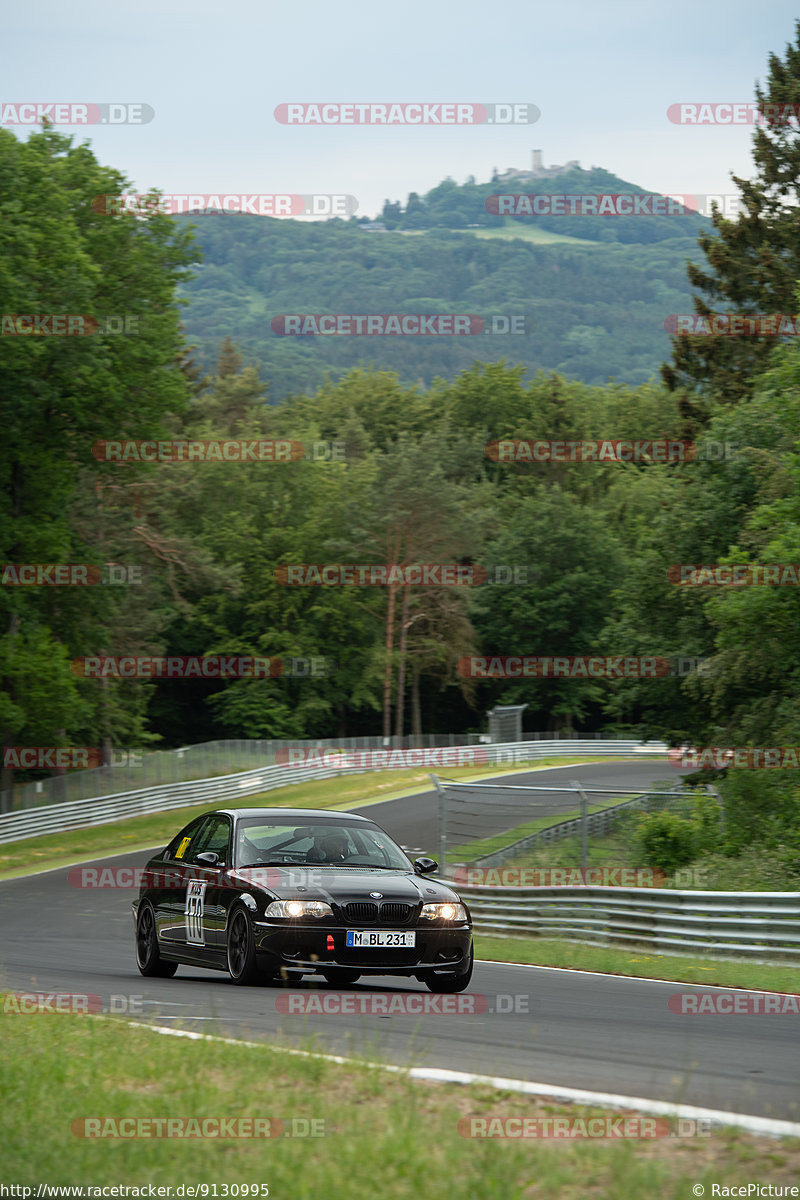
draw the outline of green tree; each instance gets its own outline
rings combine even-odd
[[[766,86],[754,89],[762,120],[753,133],[754,179],[746,180],[732,175],[746,211],[733,221],[716,212],[712,219],[713,231],[702,233],[698,240],[708,265],[687,264],[690,283],[702,293],[694,298],[695,312],[791,313],[800,266],[797,207],[800,196],[800,145],[797,115],[800,111],[800,21],[796,22],[796,44],[787,44],[784,59],[771,53]],[[673,360],[661,368],[668,388],[684,393],[687,420],[707,412],[710,400],[729,404],[751,395],[755,377],[765,368],[776,338],[750,335],[740,336],[677,335],[672,338]]]
[[[117,171],[99,165],[87,145],[80,146],[47,128],[22,143],[6,130],[0,130],[0,282],[6,314],[87,314],[97,320],[97,331],[85,336],[3,336],[0,381],[0,419],[4,432],[0,471],[0,552],[5,563],[96,561],[91,540],[78,537],[69,516],[82,468],[91,464],[98,479],[108,470],[91,458],[95,441],[153,436],[161,430],[163,415],[184,405],[188,381],[180,368],[181,336],[175,290],[191,257],[189,235],[162,214],[106,213],[97,199],[129,191],[129,182]],[[109,613],[109,597],[88,589],[81,606],[63,592],[55,600],[49,588],[3,588],[0,598],[2,633],[0,644],[6,719],[1,740],[34,738],[56,745],[90,725],[81,697],[90,703],[103,740],[102,697],[83,683],[77,690],[67,675],[69,656],[95,652]],[[25,685],[21,665],[34,669],[33,654],[50,688]],[[1,785],[8,801],[12,781],[6,772]],[[93,614],[95,627],[88,633],[86,612]]]

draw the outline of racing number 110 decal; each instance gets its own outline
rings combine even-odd
[[[187,944],[204,945],[203,913],[205,892],[208,885],[207,881],[192,879],[187,882],[187,889],[185,909],[186,936]]]

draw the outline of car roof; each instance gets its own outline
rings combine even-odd
[[[306,817],[330,819],[342,819],[355,822],[372,823],[370,819],[338,810],[298,808],[278,807],[248,807],[244,808],[234,808],[218,809],[204,815],[223,814],[231,817],[235,820],[244,817],[278,817],[285,818],[291,821]]]

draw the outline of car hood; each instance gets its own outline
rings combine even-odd
[[[460,898],[450,887],[429,877],[422,877],[411,871],[393,871],[352,867],[333,868],[329,867],[278,867],[262,868],[238,868],[230,872],[231,876],[272,897],[283,899],[321,899],[338,904],[360,900],[369,901],[371,892],[381,892],[381,899],[416,904],[420,902],[457,902]]]

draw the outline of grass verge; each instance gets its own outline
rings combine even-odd
[[[763,964],[740,958],[700,959],[687,955],[662,955],[642,950],[600,946],[557,939],[536,939],[510,936],[500,937],[476,932],[474,939],[476,959],[557,967],[625,976],[672,980],[703,984],[793,993],[800,991],[800,970],[793,964]]]
[[[432,1181],[443,1181],[449,1200],[530,1200],[557,1195],[562,1200],[623,1196],[628,1200],[691,1196],[693,1184],[702,1183],[710,1196],[712,1183],[744,1178],[790,1185],[800,1169],[800,1139],[772,1140],[729,1129],[698,1136],[596,1140],[468,1137],[464,1119],[561,1117],[571,1122],[606,1115],[599,1109],[559,1105],[547,1100],[475,1086],[425,1084],[358,1065],[284,1055],[279,1048],[172,1039],[112,1018],[48,1015],[3,1017],[4,1177],[21,1185],[94,1185],[170,1186],[207,1184],[209,1197],[245,1184],[268,1188],[270,1200],[402,1200],[431,1193]],[[150,1124],[120,1128],[154,1130],[153,1119],[218,1120],[225,1118],[283,1121],[285,1136],[229,1138],[80,1137],[87,1118],[101,1121],[94,1129],[115,1134],[120,1120],[137,1118]],[[325,1135],[301,1138],[297,1128]]]

